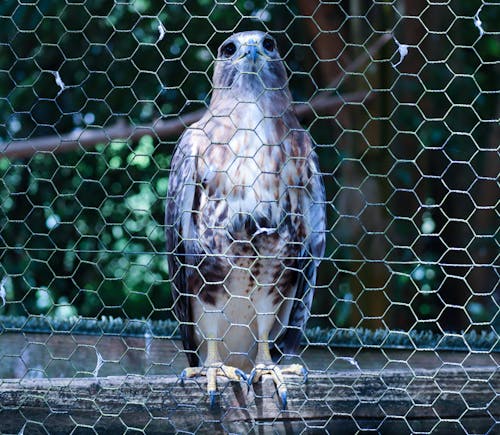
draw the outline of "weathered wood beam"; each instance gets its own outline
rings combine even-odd
[[[374,428],[387,419],[414,421],[420,428],[423,420],[458,419],[462,418],[477,419],[500,418],[500,404],[494,400],[500,390],[500,378],[497,367],[466,368],[459,366],[449,366],[438,371],[423,369],[416,370],[350,371],[321,373],[311,373],[308,382],[304,385],[297,377],[286,377],[289,388],[288,411],[282,411],[272,380],[268,377],[248,391],[245,383],[228,382],[219,377],[219,400],[214,410],[210,408],[207,396],[205,379],[188,380],[183,384],[174,376],[130,376],[90,378],[10,379],[0,380],[0,418],[0,432],[18,433],[25,424],[50,422],[50,433],[69,433],[79,424],[91,425],[97,430],[116,430],[127,427],[139,429],[149,428],[149,433],[168,433],[181,430],[203,433],[221,431],[242,433],[258,426],[268,424],[281,433],[309,426],[326,427],[344,418],[352,421],[352,417]]]

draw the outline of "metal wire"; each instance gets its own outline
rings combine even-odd
[[[165,245],[164,209],[173,150],[180,133],[205,112],[211,98],[214,61],[219,44],[234,32],[256,28],[274,35],[287,68],[294,107],[301,123],[314,139],[326,188],[326,252],[319,269],[311,315],[299,359],[314,374],[355,371],[358,380],[373,376],[383,384],[391,369],[403,367],[417,374],[407,385],[387,385],[386,396],[396,391],[410,398],[409,406],[386,407],[382,398],[366,398],[351,384],[359,401],[334,405],[327,423],[304,419],[294,432],[334,428],[335,421],[343,421],[345,431],[492,433],[498,428],[498,374],[485,378],[473,375],[456,388],[438,383],[439,370],[487,367],[486,373],[498,373],[499,327],[499,158],[498,3],[491,1],[290,1],[91,1],[6,0],[0,6],[0,387],[12,385],[1,379],[64,378],[141,375],[178,376],[186,364],[173,311]],[[25,416],[21,406],[0,402],[0,412],[15,412],[11,426],[0,427],[1,433],[56,433],[49,416]],[[175,431],[204,432],[204,424],[189,426],[166,410],[157,429],[154,411],[146,410],[152,425],[121,419],[122,428],[147,433]],[[414,389],[422,379],[437,380],[439,394],[430,401],[420,403]],[[478,379],[491,394],[488,402],[474,402],[463,390]],[[101,421],[71,420],[72,430],[104,431]],[[464,403],[459,414],[446,414],[441,404],[450,394]],[[283,428],[274,420],[245,426],[244,433],[269,423],[278,434]],[[229,416],[222,414],[212,418],[227,432]],[[427,417],[419,422],[413,415],[428,407]],[[292,412],[301,413],[300,403],[293,402]],[[176,410],[188,406],[179,397]]]

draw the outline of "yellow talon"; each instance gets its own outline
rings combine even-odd
[[[247,380],[246,374],[238,368],[224,365],[220,363],[214,363],[207,367],[189,367],[184,369],[181,374],[181,379],[182,381],[188,378],[191,378],[199,376],[206,376],[207,380],[207,392],[210,398],[210,405],[212,408],[215,404],[215,399],[217,391],[217,376],[222,376],[234,381]]]
[[[296,364],[281,367],[274,364],[265,365],[267,364],[258,364],[252,371],[248,380],[248,385],[258,382],[264,374],[270,374],[277,389],[278,394],[281,399],[283,409],[286,409],[287,405],[287,386],[283,374],[295,374],[304,377],[305,382],[307,379],[307,370],[302,365]]]
[[[206,376],[207,380],[207,392],[210,398],[211,407],[213,407],[215,403],[215,399],[217,392],[217,376],[223,376],[230,380],[237,381],[243,380],[247,381],[247,376],[241,369],[218,362],[219,358],[219,355],[217,351],[217,341],[213,340],[208,341],[208,355],[204,366],[196,367],[188,367],[183,370],[180,377],[183,382],[186,378],[191,378],[199,376]]]

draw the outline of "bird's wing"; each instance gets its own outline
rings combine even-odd
[[[173,156],[171,166],[171,171],[169,179],[165,218],[167,256],[172,295],[174,303],[174,311],[180,324],[180,330],[187,357],[191,366],[198,365],[191,309],[190,296],[193,290],[189,287],[190,276],[196,272],[196,265],[200,262],[201,251],[193,219],[196,212],[195,195],[197,187],[197,156],[195,150],[196,135],[187,129],[180,139]]]
[[[297,263],[298,275],[297,287],[288,323],[284,333],[276,340],[275,345],[280,350],[272,352],[277,359],[284,354],[294,354],[299,346],[305,325],[310,315],[316,281],[317,269],[324,254],[325,248],[325,233],[326,221],[325,208],[326,198],[325,189],[319,167],[318,158],[315,152],[311,150],[308,160],[308,174],[305,183],[307,194],[307,199],[304,203],[303,217],[310,231],[303,244],[300,256]]]

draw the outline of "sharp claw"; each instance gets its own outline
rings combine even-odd
[[[307,383],[308,379],[308,370],[304,367],[302,367],[303,382],[306,383]]]
[[[253,383],[254,378],[256,373],[256,371],[257,370],[253,369],[252,370],[249,377],[248,376],[247,382],[248,386],[251,386]]]
[[[237,370],[236,368],[235,373],[240,376],[240,378],[246,381],[247,381],[248,377],[247,376],[242,370],[238,369]]]
[[[215,391],[211,391],[210,393],[209,391],[210,401],[210,408],[214,409],[216,401],[216,393]]]
[[[287,392],[285,391],[280,394],[280,395],[282,403],[282,410],[286,410],[287,408]]]
[[[180,380],[182,385],[184,385],[184,382],[187,376],[186,369],[183,369],[180,375]]]

